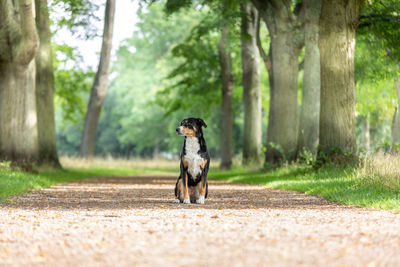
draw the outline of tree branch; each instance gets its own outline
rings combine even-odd
[[[0,31],[0,61],[7,61],[11,60],[14,54],[14,48],[16,43],[20,36],[18,32],[18,26],[13,16],[13,12],[14,8],[10,0],[0,0],[0,26],[1,24]]]
[[[24,64],[29,64],[34,57],[38,46],[38,38],[35,25],[35,20],[33,14],[33,0],[18,0],[20,21],[21,29],[21,45],[17,52],[17,59],[19,63]]]
[[[262,46],[260,38],[260,17],[258,17],[257,23],[256,28],[257,26],[256,33],[256,41],[259,52],[262,58],[264,63],[267,70],[270,71],[272,66],[272,63],[269,57],[265,52]]]

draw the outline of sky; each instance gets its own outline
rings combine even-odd
[[[131,37],[138,19],[136,14],[138,7],[138,1],[128,0],[116,0],[115,20],[113,36],[113,41],[112,54],[115,59],[115,53],[122,41],[127,38]],[[96,71],[98,66],[102,40],[101,36],[90,40],[82,40],[71,35],[71,33],[67,30],[62,30],[57,32],[57,33],[54,37],[56,43],[65,43],[78,49],[84,60],[84,67],[89,67]],[[104,16],[105,0],[101,2],[97,0],[103,6],[95,13],[100,19],[95,26],[99,29],[99,33],[102,34],[103,30]]]

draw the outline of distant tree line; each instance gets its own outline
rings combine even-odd
[[[10,160],[17,164],[48,164],[60,168],[56,148],[68,154],[79,154],[85,157],[109,153],[122,156],[174,154],[181,141],[172,131],[179,120],[189,115],[205,117],[208,125],[207,133],[212,154],[221,156],[221,168],[230,169],[234,154],[241,154],[243,164],[261,163],[264,151],[264,162],[273,164],[310,157],[325,161],[347,161],[357,158],[357,146],[368,152],[371,147],[371,136],[383,136],[380,120],[391,121],[391,134],[390,149],[395,149],[400,140],[400,84],[398,77],[400,57],[398,1],[389,0],[366,3],[361,0],[323,0],[181,1],[142,2],[137,29],[118,49],[117,60],[112,67],[113,79],[108,81],[115,0],[106,0],[102,49],[97,73],[77,67],[82,60],[74,49],[64,44],[51,44],[50,20],[52,9],[45,0],[1,0],[0,11],[0,160]],[[66,27],[73,32],[78,28],[84,29],[84,38],[91,38],[94,33],[89,23],[96,5],[87,0],[71,1],[57,1],[53,2],[69,14],[68,18],[55,19],[56,28]],[[68,69],[67,62],[73,62],[76,67]]]

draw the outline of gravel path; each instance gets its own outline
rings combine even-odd
[[[175,176],[157,175],[159,176],[109,177],[93,178],[81,181],[54,186],[50,188],[34,191],[22,196],[12,198],[10,202],[0,204],[0,266],[206,266],[400,266],[400,213],[345,207],[327,201],[321,198],[294,192],[282,191],[256,186],[233,184],[211,181],[209,187],[210,193],[205,205],[193,204],[172,204]]]

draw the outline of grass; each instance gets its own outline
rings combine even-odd
[[[21,194],[27,191],[35,189],[49,187],[57,183],[66,182],[99,176],[126,176],[150,173],[168,173],[172,172],[177,173],[179,166],[168,161],[161,161],[157,162],[148,160],[124,160],[120,159],[115,160],[99,159],[87,160],[76,158],[64,158],[60,158],[64,169],[60,170],[44,169],[40,169],[38,174],[29,173],[10,168],[9,163],[0,162],[0,201],[6,199],[11,196]]]
[[[367,158],[357,167],[341,167],[333,165],[327,165],[317,171],[310,166],[293,164],[285,165],[272,171],[266,172],[262,170],[237,167],[229,171],[221,171],[217,169],[218,161],[213,164],[209,173],[210,178],[237,183],[244,183],[261,185],[281,189],[300,191],[309,194],[322,196],[329,200],[348,205],[372,208],[394,210],[400,212],[400,156],[392,156],[377,155]],[[0,163],[0,199],[4,199],[33,189],[47,187],[60,182],[65,182],[98,176],[126,176],[147,173],[179,173],[179,166],[177,161],[158,160],[160,161],[146,160],[100,159],[87,160],[72,158],[61,158],[64,170],[40,170],[38,175],[12,170],[6,163]]]
[[[308,194],[322,196],[329,200],[347,205],[371,208],[392,210],[400,212],[400,161],[399,157],[387,156],[378,156],[366,159],[359,167],[341,167],[333,165],[324,167],[318,170],[306,165],[286,165],[270,172],[256,171],[251,171],[241,168],[232,170],[228,172],[213,172],[210,176],[214,179],[227,181],[237,183],[244,183],[260,185],[281,189],[299,191]]]

